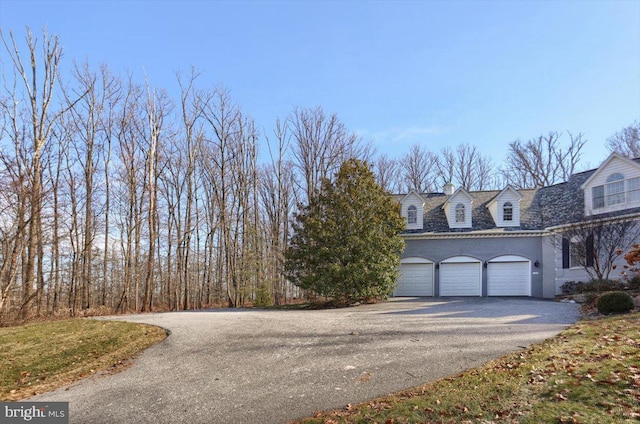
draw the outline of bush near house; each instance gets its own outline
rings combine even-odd
[[[564,283],[561,287],[563,295],[571,297],[577,302],[582,304],[582,312],[586,315],[618,313],[622,313],[630,311],[634,309],[640,297],[640,274],[622,281],[616,280],[592,280],[588,282],[579,282],[571,281]],[[636,300],[634,303],[634,296]]]
[[[601,280],[596,279],[586,282],[579,282],[571,281],[564,283],[561,287],[563,294],[567,295],[587,293],[599,293],[604,292],[624,290],[628,288],[628,285],[621,281],[617,280]]]
[[[599,297],[596,304],[599,312],[606,315],[613,313],[625,313],[634,309],[634,303],[632,298],[629,294],[622,292],[612,292],[610,293],[606,293]]]

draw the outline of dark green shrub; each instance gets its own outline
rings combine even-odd
[[[604,314],[629,312],[634,309],[634,305],[633,300],[629,294],[622,292],[612,292],[601,295],[597,302],[597,308],[600,313]]]

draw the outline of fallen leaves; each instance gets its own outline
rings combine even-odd
[[[554,338],[460,374],[359,405],[347,405],[345,409],[319,416],[323,423],[352,422],[403,423],[411,422],[482,423],[544,422],[583,423],[588,422],[611,423],[640,420],[640,314],[635,314],[581,322]],[[579,405],[579,413],[574,410]]]

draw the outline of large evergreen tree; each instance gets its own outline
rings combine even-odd
[[[294,233],[286,258],[287,277],[297,286],[331,298],[340,303],[348,303],[388,297],[392,292],[398,276],[399,256],[405,244],[399,235],[405,224],[401,217],[398,203],[382,188],[376,183],[374,174],[365,163],[354,158],[343,163],[334,181],[324,180],[320,192],[309,198],[309,205],[301,209],[293,226]]]

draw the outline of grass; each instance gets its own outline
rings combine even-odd
[[[85,377],[104,371],[113,371],[125,366],[128,359],[150,346],[164,339],[166,335],[163,329],[153,326],[123,322],[82,319],[69,319],[57,321],[30,324],[16,327],[0,328],[0,400],[9,401],[22,399],[69,384]]]
[[[387,424],[410,423],[628,423],[640,421],[640,312],[579,322],[555,337],[526,349],[506,356],[458,375],[357,405],[348,405],[341,411],[319,412],[313,417],[302,420],[303,423],[383,423]]]

